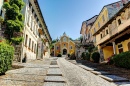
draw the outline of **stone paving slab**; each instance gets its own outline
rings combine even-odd
[[[93,71],[97,69],[98,68],[91,68],[84,65],[77,65],[80,67],[84,69],[89,71]]]
[[[64,77],[60,76],[46,76],[44,80],[46,82],[65,82],[65,81]]]
[[[57,65],[50,65],[50,68],[59,68],[59,66]]]
[[[2,79],[8,80],[9,79],[19,81],[30,81],[43,82],[44,78],[44,76],[31,75],[17,74],[10,74],[8,75],[7,75],[3,78]]]
[[[117,82],[130,81],[128,79],[114,75],[98,75],[101,77],[111,82]]]
[[[120,86],[130,86],[130,82],[116,82],[114,83]]]
[[[6,80],[1,80],[0,78],[0,86],[43,86],[43,83],[35,82],[30,82],[24,81],[20,81]]]
[[[57,65],[57,61],[51,61],[51,64],[49,65]]]
[[[93,73],[97,75],[108,75],[109,74],[110,76],[110,73],[103,71],[90,71]]]
[[[20,74],[33,74],[42,75],[46,75],[47,72],[46,69],[38,68],[20,68],[22,69],[10,70],[5,73],[8,74],[13,74],[11,73],[15,74],[13,73]]]
[[[60,69],[58,68],[52,68],[48,70],[47,74],[49,77],[49,75],[62,76],[62,73]]]
[[[67,84],[66,83],[62,83],[52,82],[45,82],[43,86],[67,86]]]

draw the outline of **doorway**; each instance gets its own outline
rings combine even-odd
[[[67,50],[65,49],[63,49],[63,55],[66,55],[67,54]]]

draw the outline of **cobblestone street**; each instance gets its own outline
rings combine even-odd
[[[6,75],[0,77],[0,86],[117,86],[116,84],[108,81],[102,78],[97,75],[96,75],[89,71],[87,71],[79,66],[81,66],[80,64],[76,65],[66,60],[64,59],[66,58],[59,58],[53,57],[55,58],[50,58],[42,60],[37,60],[26,63],[14,63],[13,65],[25,66],[22,68],[18,69],[10,70],[6,72]],[[122,86],[129,86],[128,84],[126,85],[119,85]],[[82,67],[84,67],[83,65]]]

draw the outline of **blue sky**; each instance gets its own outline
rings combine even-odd
[[[52,39],[56,39],[56,38],[61,36],[65,31],[67,35],[73,39],[75,39],[79,37],[80,37],[80,31],[83,20],[84,21],[94,16],[94,15],[98,15],[101,10],[105,4],[106,5],[114,2],[120,1],[118,0],[38,0],[43,16],[47,25],[49,31],[52,38]]]

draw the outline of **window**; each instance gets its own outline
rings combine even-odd
[[[105,21],[104,14],[102,17],[103,23]]]
[[[66,46],[65,43],[64,46]]]
[[[2,9],[0,15],[1,17],[2,15]]]
[[[94,32],[96,32],[96,29],[94,27]]]
[[[102,34],[100,34],[100,35],[102,39]]]
[[[34,49],[34,53],[36,53],[36,45],[35,43]]]
[[[29,38],[29,49],[31,49],[31,38]]]
[[[108,34],[108,28],[106,31],[106,34]]]
[[[31,29],[30,27],[31,31],[33,28],[34,22],[32,20],[31,25]]]
[[[58,45],[57,47],[57,51],[59,49]]]
[[[118,20],[118,24],[120,25],[121,24],[121,20],[119,18]]]
[[[27,46],[28,36],[29,35],[26,35],[25,42],[25,46]]]
[[[119,44],[118,47],[119,53],[122,53],[123,52],[123,48],[122,44]]]
[[[98,26],[100,29],[100,23],[98,21]]]
[[[70,50],[71,49],[74,47],[70,46]]]
[[[32,53],[33,51],[34,42],[32,40]]]

